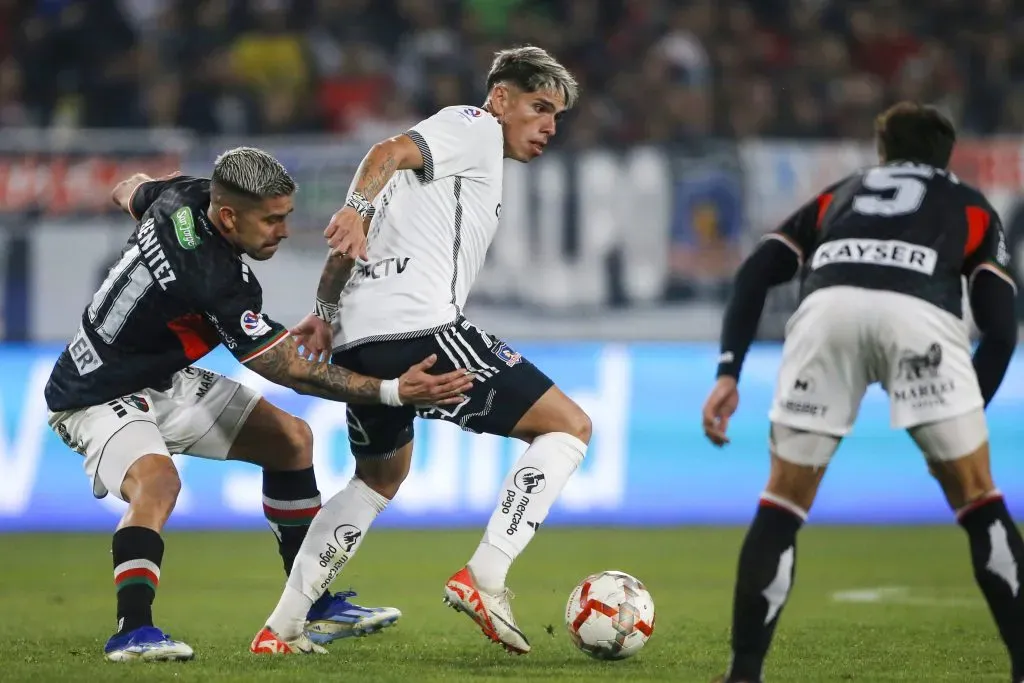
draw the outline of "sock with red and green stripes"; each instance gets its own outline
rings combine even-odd
[[[113,536],[112,547],[114,570],[114,579],[117,595],[118,632],[128,632],[140,627],[152,625],[152,605],[159,582],[160,570],[164,549],[164,543],[159,533],[146,527],[130,526],[119,529]]]
[[[301,470],[291,471],[263,471],[263,505],[266,518],[277,539],[286,574],[290,574],[297,554],[307,533],[310,524],[320,508],[321,500],[315,477],[313,467]]]

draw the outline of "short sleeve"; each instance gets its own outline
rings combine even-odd
[[[831,192],[826,191],[802,206],[773,231],[766,234],[762,239],[775,239],[782,242],[795,252],[801,264],[816,248],[821,221],[832,200]]]
[[[445,108],[431,117],[422,121],[406,132],[420,150],[424,161],[423,167],[415,173],[424,183],[450,176],[480,177],[487,174],[495,159],[501,160],[503,145],[500,125],[492,115],[480,108],[469,106]]]
[[[233,275],[221,277],[203,292],[197,293],[205,316],[216,331],[220,340],[240,362],[246,363],[258,357],[278,344],[286,340],[289,334],[286,328],[263,313],[262,289],[246,263],[237,260]]]
[[[178,176],[169,180],[153,180],[140,183],[133,191],[129,200],[129,211],[134,220],[140,220],[142,216],[163,192],[171,187],[183,184],[197,180],[189,176]]]
[[[1003,278],[1016,289],[1011,272],[1011,258],[1000,217],[990,206],[969,206],[966,208],[967,236],[964,251],[965,255],[962,273],[972,281],[974,276],[979,270],[986,269]]]

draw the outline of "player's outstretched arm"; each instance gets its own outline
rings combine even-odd
[[[397,379],[385,380],[364,376],[336,365],[310,362],[299,356],[296,342],[289,337],[248,362],[247,367],[268,380],[290,388],[300,393],[348,403],[397,405],[456,404],[463,400],[463,394],[471,388],[473,382],[464,369],[440,375],[432,375],[427,372],[436,361],[436,356],[432,356],[411,367]]]
[[[130,200],[136,189],[142,184],[154,180],[149,176],[142,173],[137,173],[122,181],[115,186],[112,192],[111,197],[113,203],[130,215],[132,214],[130,206]]]
[[[135,219],[142,213],[137,210],[133,212],[132,205],[132,199],[137,189],[144,183],[170,180],[180,174],[176,171],[159,178],[153,178],[143,173],[137,173],[122,181],[115,186],[112,191],[111,196],[112,202]]]
[[[424,168],[424,158],[420,148],[408,135],[403,134],[380,142],[373,146],[358,167],[345,204],[332,218],[324,233],[325,238],[333,251],[343,256],[366,259],[366,232],[364,222],[372,216],[373,211],[372,202],[398,170],[414,170]]]

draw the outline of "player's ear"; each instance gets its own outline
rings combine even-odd
[[[495,115],[500,120],[510,107],[512,94],[508,86],[504,84],[498,84],[494,86],[491,99],[493,102],[492,108]]]
[[[237,212],[230,206],[223,205],[219,207],[218,212],[221,223],[226,231],[234,231],[236,228]]]

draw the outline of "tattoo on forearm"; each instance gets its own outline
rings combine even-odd
[[[342,256],[332,251],[328,256],[317,287],[317,297],[325,301],[336,303],[344,286],[349,279],[354,263],[354,259]]]
[[[362,375],[336,365],[309,362],[299,356],[294,338],[288,339],[249,362],[246,367],[267,379],[302,393],[332,400],[350,403],[375,404],[380,402],[380,380]]]
[[[381,160],[376,160],[374,154],[368,155],[361,165],[357,173],[357,181],[354,189],[359,192],[368,200],[372,201],[384,187],[397,170],[398,163],[393,154],[388,151],[383,153],[385,157]]]

